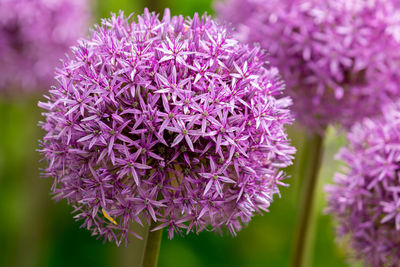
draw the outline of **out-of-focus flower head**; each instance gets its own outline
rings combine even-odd
[[[400,262],[400,182],[399,178],[400,162],[400,104],[398,103],[384,108],[384,116],[372,119],[366,118],[362,123],[356,124],[348,135],[349,145],[341,150],[337,157],[345,162],[347,166],[343,172],[336,174],[334,180],[335,184],[325,187],[328,194],[328,205],[327,212],[333,215],[338,224],[337,231],[339,237],[348,239],[356,257],[363,260],[367,266],[398,266]]]
[[[43,91],[53,83],[54,79],[54,69],[60,59],[68,50],[69,46],[76,42],[78,38],[85,34],[89,24],[90,18],[90,4],[89,0],[0,0],[0,92],[9,94],[15,91],[19,92],[36,90]]]
[[[347,129],[356,121],[366,116],[375,115],[383,104],[392,98],[400,95],[399,84],[400,52],[400,2],[391,0],[227,0],[223,2],[216,2],[217,13],[221,19],[229,21],[237,30],[238,38],[250,43],[259,43],[261,47],[269,52],[271,63],[277,66],[282,74],[288,87],[288,94],[293,97],[295,117],[312,131],[320,131],[330,124],[339,124]]]
[[[45,110],[46,121],[40,124],[47,133],[43,140],[41,150],[49,164],[44,174],[54,179],[53,191],[57,199],[65,199],[75,208],[76,218],[95,234],[117,242],[126,241],[130,223],[156,222],[160,224],[154,230],[168,227],[170,239],[176,233],[200,232],[205,229],[219,232],[226,227],[233,235],[257,212],[267,209],[286,175],[280,169],[291,164],[294,151],[288,141],[284,126],[292,121],[288,108],[291,103],[290,97],[282,97],[283,84],[276,69],[265,64],[265,56],[256,48],[250,49],[236,41],[225,27],[219,26],[208,16],[188,18],[173,16],[166,9],[162,19],[146,9],[143,15],[138,16],[136,21],[120,13],[102,21],[101,25],[92,30],[90,38],[81,40],[57,74],[58,85],[51,90],[47,103],[39,103]]]

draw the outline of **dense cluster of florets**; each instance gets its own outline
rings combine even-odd
[[[357,258],[363,259],[366,265],[377,266],[398,266],[400,262],[400,181],[399,177],[400,163],[400,103],[389,107],[384,110],[384,117],[372,119],[366,119],[361,123],[354,126],[348,137],[350,143],[348,147],[341,150],[338,158],[344,161],[348,166],[344,172],[336,174],[334,180],[336,184],[325,187],[328,194],[328,207],[327,211],[335,217],[338,223],[337,231],[339,236],[350,240],[351,245]]]
[[[155,229],[168,228],[170,238],[176,233],[207,230],[220,231],[225,227],[233,234],[249,221],[256,211],[267,210],[285,175],[280,169],[291,164],[294,149],[290,145],[283,125],[292,121],[288,108],[291,103],[290,97],[281,97],[283,86],[276,69],[268,66],[263,55],[257,48],[251,49],[236,42],[225,28],[216,24],[210,17],[194,15],[193,19],[180,16],[171,17],[167,9],[162,19],[146,10],[144,15],[138,16],[136,22],[120,13],[102,21],[101,25],[92,30],[90,38],[81,40],[57,74],[58,86],[52,89],[47,103],[39,103],[47,111],[44,115],[47,120],[40,125],[46,131],[41,150],[49,164],[44,174],[54,178],[53,191],[57,199],[66,199],[75,209],[77,219],[84,221],[84,225],[94,233],[119,243],[126,239],[130,223],[160,223]]]
[[[271,63],[277,66],[282,74],[288,87],[288,94],[293,97],[295,115],[298,120],[314,131],[320,131],[329,124],[336,123],[347,128],[363,117],[375,115],[382,105],[392,97],[399,95],[398,85],[400,81],[398,70],[400,66],[400,23],[400,2],[387,0],[227,0],[216,5],[219,17],[232,23],[236,28],[239,38],[249,43],[257,42],[271,54]]]
[[[89,0],[0,0],[0,91],[9,93],[16,90],[42,90],[51,85],[54,79],[54,69],[59,60],[73,43],[86,32],[90,17]]]

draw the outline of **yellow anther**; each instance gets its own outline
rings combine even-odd
[[[117,225],[117,223],[114,218],[112,218],[102,207],[102,212],[105,218],[107,219],[114,224]]]

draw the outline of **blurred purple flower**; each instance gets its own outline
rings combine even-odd
[[[400,262],[400,182],[399,177],[400,163],[400,104],[385,107],[383,117],[371,119],[364,119],[362,123],[356,124],[348,135],[349,143],[348,148],[343,148],[337,157],[344,161],[348,166],[343,173],[336,174],[334,180],[336,184],[325,187],[328,194],[328,205],[327,212],[333,215],[338,223],[337,232],[340,238],[348,237],[357,259],[363,259],[366,265],[377,266],[398,266]]]
[[[375,115],[382,105],[392,98],[400,95],[399,85],[400,77],[398,70],[400,66],[400,2],[391,0],[235,0],[227,0],[216,4],[217,13],[221,19],[231,22],[237,31],[238,38],[249,43],[259,43],[262,48],[269,51],[271,63],[279,68],[288,86],[288,93],[294,100],[295,117],[312,131],[321,132],[328,124],[337,123],[348,129],[356,121],[366,116]]]
[[[134,21],[120,13],[102,21],[91,33],[91,37],[80,41],[57,74],[58,86],[51,89],[48,102],[38,104],[48,112],[44,113],[46,120],[39,125],[47,132],[42,143],[41,151],[48,163],[45,175],[54,179],[53,190],[56,199],[66,199],[75,209],[77,219],[84,221],[84,226],[95,234],[120,243],[127,240],[131,222],[160,222],[154,230],[168,227],[170,239],[176,233],[207,230],[220,231],[226,227],[232,235],[251,219],[255,212],[266,211],[286,175],[279,169],[291,164],[295,150],[289,143],[283,126],[293,121],[288,109],[292,99],[282,96],[283,84],[276,69],[265,64],[265,56],[257,48],[251,49],[238,43],[225,28],[218,25],[207,16],[194,15],[193,19],[180,16],[171,17],[168,8],[162,19],[147,10]]]
[[[69,47],[80,37],[85,33],[89,24],[90,14],[89,0],[0,0],[0,92],[10,93],[16,90],[20,92],[25,91],[39,90],[43,91],[53,83],[54,79],[54,69],[59,60],[67,51]]]

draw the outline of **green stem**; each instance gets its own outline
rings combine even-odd
[[[306,260],[307,248],[309,244],[311,219],[315,192],[318,176],[323,154],[323,135],[314,134],[308,136],[303,148],[307,150],[307,155],[302,154],[301,163],[305,165],[305,167],[299,175],[305,175],[300,178],[303,184],[301,197],[300,208],[299,207],[300,213],[298,219],[296,235],[294,241],[294,243],[291,266],[294,267],[301,267],[306,266],[305,261]]]
[[[155,223],[152,223],[148,231],[147,237],[144,254],[142,267],[156,267],[157,265],[160,247],[161,243],[162,235],[162,230],[152,231],[150,230],[157,226],[156,225]]]
[[[296,202],[294,203],[298,203],[298,197],[299,199],[301,193],[302,187],[305,177],[307,177],[308,167],[310,164],[310,160],[312,160],[308,157],[312,149],[311,147],[313,146],[312,141],[314,141],[310,137],[308,133],[302,133],[303,137],[303,139],[297,155],[295,174],[295,178],[293,182],[294,184],[295,197],[294,198]]]

